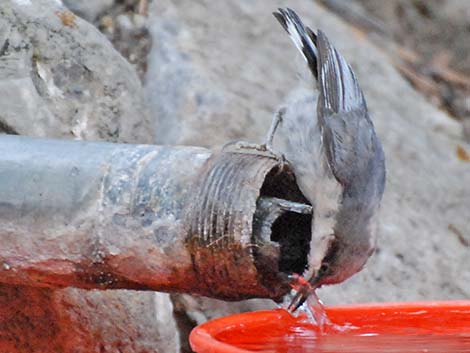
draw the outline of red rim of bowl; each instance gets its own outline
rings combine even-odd
[[[279,310],[266,310],[237,314],[215,319],[202,324],[193,329],[190,335],[190,344],[194,351],[208,353],[212,352],[237,353],[250,353],[250,351],[236,347],[218,340],[214,337],[227,330],[247,324],[253,324],[282,319],[286,319],[286,312]],[[470,301],[439,301],[417,302],[385,303],[376,303],[334,306],[326,308],[327,313],[338,314],[354,311],[366,315],[384,311],[389,312],[413,312],[423,310],[434,312],[444,309],[448,311],[465,309],[470,311]]]

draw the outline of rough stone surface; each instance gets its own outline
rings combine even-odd
[[[465,35],[470,24],[470,8],[467,2],[460,0],[417,0],[412,2],[405,0],[392,0],[384,2],[372,0],[354,0],[352,1],[367,11],[369,16],[373,16],[383,21],[386,31],[394,36],[401,43],[412,49],[426,61],[431,61],[443,53],[449,55],[450,67],[468,75],[470,71],[470,64],[467,59],[470,54],[470,48]]]
[[[216,4],[205,2],[185,2],[157,1],[151,9],[150,31],[153,37],[153,45],[149,59],[146,80],[146,92],[156,120],[156,135],[157,143],[219,145],[242,136],[254,139],[266,125],[267,120],[259,117],[260,113],[266,117],[270,115],[273,107],[268,102],[280,102],[282,98],[282,78],[287,76],[282,72],[270,69],[274,67],[281,67],[276,53],[279,49],[268,42],[244,40],[255,34],[259,35],[268,28],[265,20],[250,12],[252,6],[248,2]],[[264,81],[265,71],[269,73],[270,82]],[[269,18],[270,10],[264,10],[263,14]],[[265,58],[270,57],[268,66]],[[269,91],[264,87],[274,87]],[[245,104],[251,100],[252,104]]]
[[[64,5],[65,5],[72,11],[86,20],[90,22],[95,21],[98,16],[113,6],[115,0],[63,0]]]
[[[172,319],[172,306],[167,294],[141,293],[126,291],[85,291],[74,289],[55,291],[47,289],[30,287],[17,287],[0,285],[0,349],[3,353],[24,352],[32,353],[53,352],[72,352],[76,353],[101,352],[178,352],[177,332]]]
[[[153,142],[153,135],[143,97],[141,84],[133,68],[117,53],[109,42],[93,26],[74,16],[54,0],[22,1],[5,0],[0,4],[0,132],[26,135],[141,143]],[[179,352],[179,341],[171,302],[168,294],[119,290],[113,291],[91,291],[68,289],[54,291],[42,288],[20,287],[0,285],[0,351],[5,353],[58,352]]]
[[[81,17],[96,25],[98,29],[102,32],[120,54],[129,61],[136,70],[141,80],[146,72],[147,58],[150,48],[150,36],[147,28],[146,17],[148,9],[148,0],[122,0],[118,1],[102,0],[95,1],[69,0],[64,2],[72,12]]]
[[[112,46],[96,28],[84,21],[53,0],[24,1],[16,0],[5,0],[0,6],[0,115],[0,130],[5,132],[41,136],[130,142],[134,141],[153,142],[153,135],[143,97],[141,85],[138,77],[128,62],[114,50]]]
[[[432,106],[407,83],[393,67],[386,56],[363,37],[317,4],[304,0],[273,1],[267,9],[265,3],[251,2],[170,1],[156,1],[151,12],[151,31],[154,43],[150,57],[146,88],[157,122],[157,141],[167,143],[200,144],[206,146],[215,146],[231,139],[261,140],[270,124],[272,114],[290,92],[301,84],[297,73],[304,65],[287,37],[270,12],[279,5],[292,7],[314,28],[323,29],[353,66],[363,88],[378,132],[383,142],[387,159],[387,187],[383,203],[379,233],[379,249],[365,270],[343,284],[322,289],[320,295],[325,303],[468,298],[470,294],[470,279],[467,274],[470,232],[468,213],[470,198],[468,163],[460,162],[455,153],[457,143],[464,145],[458,125],[445,114]],[[196,314],[197,320],[241,310],[241,304],[223,307],[199,299],[186,301],[189,317]]]

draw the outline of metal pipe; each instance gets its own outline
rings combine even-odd
[[[274,208],[259,200],[277,198],[298,205],[305,202],[288,167],[281,170],[275,159],[254,154],[226,152],[213,153],[204,148],[116,144],[109,143],[38,139],[16,136],[0,135],[0,282],[11,284],[56,287],[69,286],[100,289],[121,288],[193,293],[228,300],[237,300],[253,297],[281,298],[289,289],[285,274],[301,270],[306,265],[311,215],[303,215],[304,211]]]

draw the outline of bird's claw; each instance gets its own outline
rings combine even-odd
[[[255,154],[271,158],[277,161],[280,165],[280,169],[283,170],[288,163],[284,155],[275,151],[271,146],[265,143],[261,144],[252,143],[244,141],[234,141],[236,142],[231,142],[223,146],[222,150],[226,152],[235,152],[242,153]]]

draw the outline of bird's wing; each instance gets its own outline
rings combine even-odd
[[[326,153],[328,163],[336,179],[343,184],[347,183],[356,174],[364,172],[371,155],[375,154],[381,148],[374,131],[373,125],[369,117],[365,100],[361,89],[352,69],[343,56],[332,45],[325,34],[319,30],[317,35],[309,28],[305,26],[295,12],[290,9],[279,9],[275,16],[289,35],[291,39],[303,55],[313,75],[317,79],[317,83],[320,94],[317,105],[317,117],[322,131],[323,147]]]
[[[320,93],[317,106],[317,115],[322,130],[323,142],[328,161],[334,175],[340,183],[347,184],[358,175],[368,174],[366,170],[369,166],[369,161],[374,160],[374,155],[381,152],[381,146],[375,134],[374,128],[369,116],[365,100],[357,79],[351,67],[340,53],[335,49],[322,31],[318,31],[317,39],[318,59],[318,84]]]

